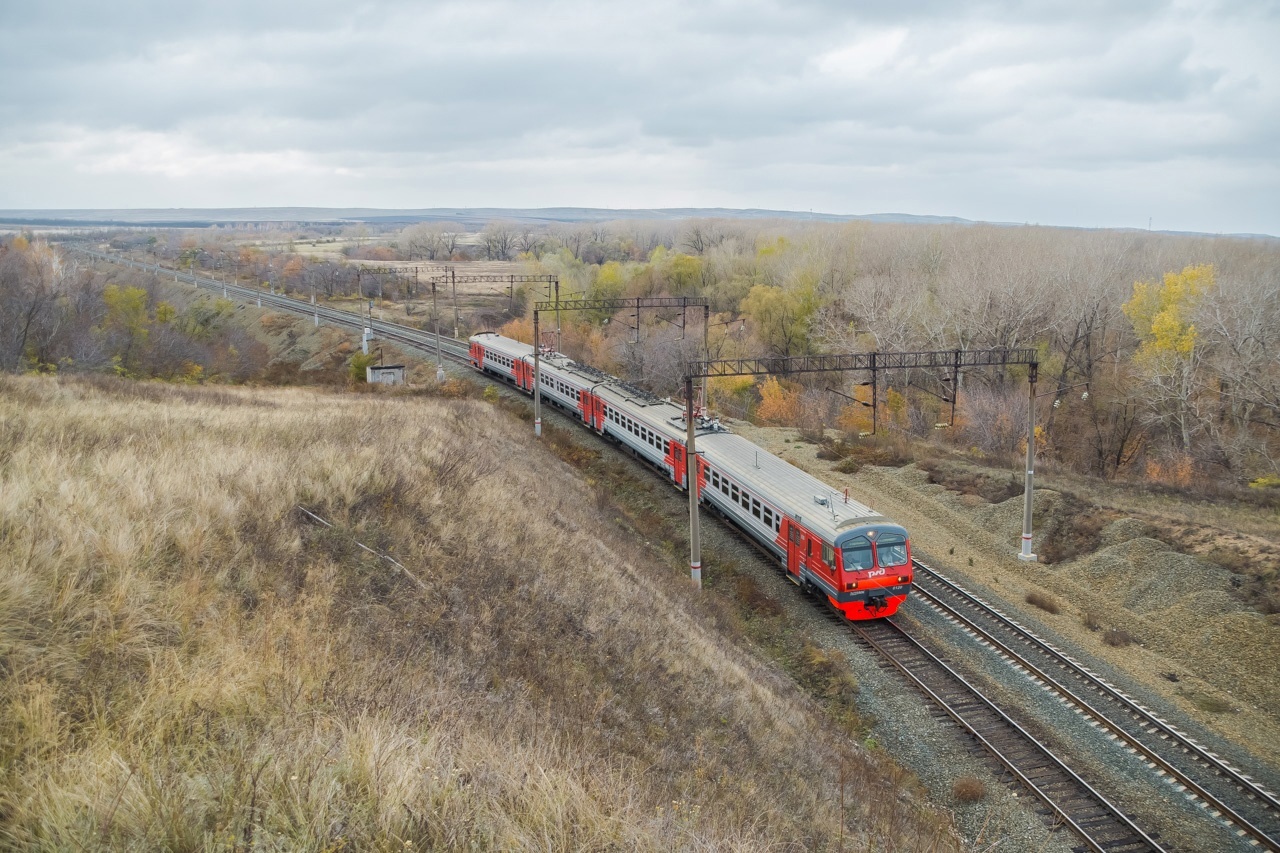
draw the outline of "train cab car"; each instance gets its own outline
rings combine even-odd
[[[913,578],[908,537],[905,528],[888,522],[858,526],[847,532],[838,534],[833,549],[835,561],[833,604],[850,619],[869,618],[894,613],[908,595]]]
[[[891,616],[907,598],[913,578],[907,531],[867,506],[847,498],[819,480],[735,434],[721,430],[698,438],[699,455],[706,468],[702,499],[766,547],[779,560],[789,580],[820,595],[848,619],[857,620]]]

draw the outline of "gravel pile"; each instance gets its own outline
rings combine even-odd
[[[1120,544],[1137,538],[1147,536],[1149,532],[1147,524],[1138,520],[1130,518],[1122,518],[1116,520],[1103,529],[1100,536],[1103,547]]]
[[[1229,594],[1231,574],[1223,568],[1177,552],[1164,542],[1144,536],[1137,536],[1109,546],[1072,564],[1071,572],[1090,581],[1098,590],[1107,592],[1135,613],[1149,616],[1161,614],[1173,608],[1199,612],[1229,613],[1244,610],[1243,605]]]

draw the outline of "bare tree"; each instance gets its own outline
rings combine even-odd
[[[530,227],[523,227],[516,239],[516,248],[520,252],[536,259],[540,259],[545,248],[545,237]]]
[[[62,266],[57,256],[43,243],[33,243],[21,235],[0,249],[0,369],[13,370],[21,365],[37,342],[37,333],[47,321],[52,320],[62,274]]]
[[[711,248],[720,245],[725,239],[725,235],[719,223],[709,220],[692,220],[682,235],[680,244],[694,254],[701,255]]]
[[[481,233],[483,250],[487,259],[494,260],[509,260],[515,248],[517,239],[517,233],[514,227],[509,223],[499,221],[488,224]]]

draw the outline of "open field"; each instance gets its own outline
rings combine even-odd
[[[609,494],[584,489],[564,464],[543,453],[513,419],[476,400],[285,390],[194,388],[96,378],[2,377],[0,386],[0,750],[0,847],[7,849],[258,849],[821,850],[850,849],[945,850],[957,847],[947,821],[921,806],[911,777],[846,739],[794,683],[744,652],[732,618],[708,598],[689,596],[684,569],[617,529]],[[412,579],[357,547],[356,540],[396,556]],[[299,503],[334,523],[332,531],[306,519]]]

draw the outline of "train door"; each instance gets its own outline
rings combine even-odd
[[[670,470],[673,480],[676,484],[687,488],[688,484],[686,478],[685,446],[673,441],[669,443],[670,449],[668,458],[670,465]]]
[[[516,381],[517,387],[527,391],[531,391],[533,387],[533,367],[531,363],[522,358],[515,361],[513,367],[513,371]]]
[[[787,539],[786,546],[786,569],[790,579],[799,583],[803,554],[804,541],[806,537],[802,528],[790,519],[785,519],[783,527],[783,532]]]
[[[579,403],[578,408],[586,425],[592,425],[593,413],[595,406],[595,398],[589,391],[583,390],[578,392]]]

